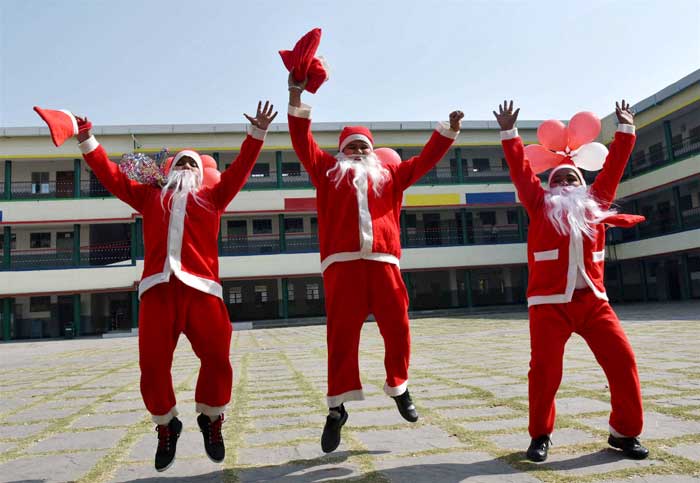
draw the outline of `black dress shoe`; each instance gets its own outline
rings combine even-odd
[[[622,437],[620,438],[610,435],[608,439],[609,445],[622,451],[625,456],[631,459],[639,460],[647,458],[649,453],[648,449],[641,444],[638,438],[634,437]]]
[[[155,468],[158,472],[162,472],[168,469],[173,464],[175,459],[177,442],[183,426],[178,417],[173,417],[167,425],[159,425],[155,428],[158,433],[158,445],[155,457]]]
[[[341,441],[341,429],[348,419],[348,414],[342,404],[341,406],[334,408],[330,408],[323,431],[321,441],[322,449],[324,453],[329,453],[337,449]]]
[[[416,422],[419,417],[408,390],[407,388],[401,395],[397,396],[393,396],[393,398],[396,402],[399,411],[402,417],[406,420],[410,422]]]
[[[533,438],[527,451],[526,455],[529,460],[535,462],[541,462],[547,460],[548,450],[551,445],[551,438],[547,435],[543,435],[536,438]]]

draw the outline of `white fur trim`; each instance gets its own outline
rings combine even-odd
[[[635,134],[635,126],[631,124],[619,124],[617,128],[617,132],[627,133],[628,134]]]
[[[357,260],[362,259],[393,264],[393,265],[400,266],[399,259],[393,255],[381,253],[374,253],[363,254],[359,251],[355,252],[340,252],[327,256],[321,263],[321,270],[322,274],[332,263]]]
[[[139,299],[146,290],[158,284],[168,282],[172,273],[186,285],[202,292],[211,294],[223,300],[223,292],[222,287],[218,282],[194,275],[183,270],[181,261],[182,243],[187,202],[189,197],[182,197],[173,202],[170,215],[168,231],[167,251],[162,272],[145,278],[139,283]]]
[[[359,175],[359,179],[357,184],[356,195],[358,207],[359,230],[360,242],[360,252],[364,255],[372,253],[373,241],[373,230],[372,217],[369,209],[368,200],[368,176],[366,171],[362,171]]]
[[[161,415],[151,415],[152,420],[155,424],[162,425],[167,425],[172,419],[172,418],[176,417],[179,413],[176,406],[173,406],[169,412],[165,414]]]
[[[455,140],[458,136],[460,131],[453,131],[450,127],[449,123],[441,122],[438,123],[436,130],[439,134],[445,137]]]
[[[95,150],[99,145],[99,143],[94,136],[90,136],[89,138],[82,142],[78,144],[80,151],[84,154],[88,154]]]
[[[360,140],[366,142],[370,147],[370,149],[373,149],[373,145],[369,138],[363,134],[356,133],[358,134],[353,134],[346,137],[342,142],[339,147],[340,153],[349,143],[353,141]]]
[[[224,413],[227,408],[226,404],[222,406],[213,407],[202,403],[196,402],[195,408],[196,412],[204,414],[208,416],[218,416]]]
[[[601,250],[603,251],[592,252],[592,261],[595,262],[603,262],[605,258],[605,250]]]
[[[364,394],[362,388],[357,390],[352,390],[338,395],[332,396],[327,396],[327,404],[329,408],[339,406],[344,403],[350,401],[361,401],[365,399]]]
[[[203,164],[200,155],[196,152],[192,150],[184,150],[177,153],[170,166],[170,170],[174,169],[178,161],[182,158],[186,156],[190,157],[190,158],[194,159],[197,164],[200,173],[203,177]]]
[[[60,112],[62,112],[67,115],[70,119],[72,123],[73,129],[73,135],[77,135],[79,130],[77,120],[74,115],[70,111],[62,109],[59,109]]]
[[[311,106],[306,104],[302,103],[299,107],[291,106],[293,105],[288,105],[288,114],[294,117],[309,119],[311,118]]]
[[[512,128],[514,129],[500,131],[500,136],[501,140],[507,140],[515,138],[519,136],[517,128]]]
[[[399,396],[405,392],[407,388],[408,379],[398,386],[394,387],[389,386],[387,382],[385,382],[384,387],[384,391],[388,396],[393,397]]]
[[[553,249],[553,250],[534,252],[533,255],[535,262],[540,261],[557,260],[559,257],[559,249]]]
[[[561,164],[553,168],[549,175],[547,185],[550,186],[553,177],[556,172],[563,169],[569,169],[574,171],[577,175],[580,181],[582,186],[586,186],[586,182],[582,173],[579,168],[572,164]]]
[[[252,137],[259,140],[264,141],[267,131],[259,128],[258,127],[251,124],[251,125],[248,126],[248,134]]]

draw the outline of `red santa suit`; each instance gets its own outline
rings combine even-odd
[[[407,292],[400,273],[399,262],[401,252],[400,235],[400,214],[403,192],[433,167],[447,152],[458,134],[443,125],[439,126],[419,155],[401,163],[384,163],[388,177],[379,194],[374,191],[372,181],[365,176],[354,187],[352,168],[338,185],[328,171],[336,165],[337,159],[319,148],[311,133],[310,106],[289,107],[289,128],[293,146],[316,188],[321,265],[326,299],[328,360],[328,407],[335,407],[347,401],[364,399],[358,365],[358,351],[361,328],[368,315],[373,312],[385,344],[385,367],[387,376],[384,391],[390,396],[399,396],[407,388],[410,347]],[[349,142],[359,139],[373,146],[371,134],[365,127],[344,128],[340,138],[339,151]]]
[[[180,333],[185,333],[201,362],[201,366],[195,392],[196,410],[212,417],[223,413],[230,398],[233,374],[229,358],[230,341],[232,329],[227,309],[223,301],[218,269],[218,239],[221,215],[232,199],[244,185],[250,174],[263,144],[265,132],[251,125],[251,131],[242,144],[238,157],[220,177],[218,182],[204,183],[197,193],[197,201],[192,194],[172,200],[171,192],[161,202],[161,188],[130,180],[108,157],[104,148],[92,137],[79,144],[84,158],[102,184],[113,194],[143,215],[145,257],[143,274],[139,287],[139,359],[141,371],[141,394],[155,424],[166,424],[178,414],[171,376],[173,354]],[[172,164],[185,155],[196,160],[200,173],[204,173],[201,158],[195,151],[179,152]]]
[[[502,143],[509,169],[520,200],[527,211],[530,219],[527,248],[529,273],[527,295],[529,309],[531,348],[529,379],[529,433],[534,438],[553,433],[555,419],[555,394],[561,382],[564,346],[574,331],[584,338],[606,375],[610,386],[612,411],[609,419],[610,431],[615,437],[636,437],[642,432],[643,414],[639,380],[633,351],[616,315],[610,306],[603,282],[605,245],[605,224],[615,223],[612,218],[595,225],[593,239],[584,234],[580,236],[560,235],[546,215],[545,190],[525,157],[522,140],[514,130],[501,132]],[[607,210],[613,200],[626,164],[635,143],[634,126],[620,123],[603,168],[590,187],[590,193],[603,210]]]

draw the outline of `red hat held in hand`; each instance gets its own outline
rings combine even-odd
[[[78,122],[74,115],[69,110],[56,110],[42,109],[34,105],[34,109],[41,118],[45,121],[49,128],[53,142],[57,147],[62,145],[68,139],[74,136],[78,133]]]
[[[314,28],[299,39],[292,50],[280,50],[279,53],[287,70],[292,73],[295,81],[300,83],[307,79],[306,90],[314,94],[324,81],[329,79],[327,65],[322,57],[314,57],[320,42],[321,36],[321,28]]]

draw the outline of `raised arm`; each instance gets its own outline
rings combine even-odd
[[[417,181],[438,163],[447,152],[458,135],[461,127],[461,121],[465,114],[458,110],[450,113],[449,118],[449,127],[440,123],[435,131],[419,155],[413,157],[399,164],[396,170],[396,177],[397,185],[402,191],[406,189]]]
[[[509,169],[510,176],[517,190],[519,199],[528,212],[533,212],[544,197],[544,190],[540,180],[533,171],[529,162],[525,157],[524,148],[522,141],[515,126],[519,112],[519,108],[513,111],[513,102],[511,99],[510,104],[506,101],[498,107],[500,112],[492,111],[501,129],[500,135],[505,156]]]
[[[301,102],[301,94],[306,83],[296,84],[290,72],[288,84],[289,90],[288,124],[293,147],[298,157],[308,173],[314,186],[318,186],[318,181],[325,176],[325,171],[336,161],[333,156],[319,148],[311,132],[311,107]]]
[[[252,117],[244,113],[245,117],[250,121],[251,125],[238,155],[228,168],[222,173],[220,181],[212,189],[213,198],[218,209],[224,210],[236,194],[240,191],[247,181],[262,148],[267,130],[269,126],[278,113],[273,111],[275,107],[267,101],[263,108],[261,100],[258,104],[256,117]]]
[[[617,189],[636,140],[634,121],[634,114],[629,104],[622,100],[622,104],[616,103],[616,113],[618,121],[618,127],[614,139],[609,148],[609,152],[602,169],[591,186],[591,194],[596,198],[603,209],[607,209],[615,198]]]
[[[141,213],[146,193],[150,187],[130,179],[120,170],[118,164],[110,160],[105,150],[91,133],[92,125],[88,119],[75,116],[78,122],[79,131],[77,137],[83,157],[100,181],[109,192]]]

